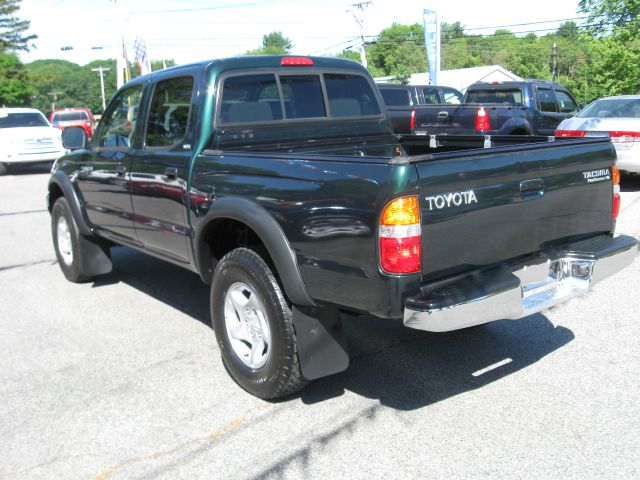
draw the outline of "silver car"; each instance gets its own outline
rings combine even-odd
[[[609,136],[617,151],[617,166],[623,172],[633,174],[640,174],[640,95],[623,95],[602,98],[591,103],[572,118],[566,119],[559,124],[556,131],[556,136],[575,136],[582,137]]]

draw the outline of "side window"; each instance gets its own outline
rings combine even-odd
[[[114,148],[126,148],[130,146],[131,137],[135,129],[138,116],[139,105],[142,93],[142,86],[135,86],[122,91],[118,94],[101,120],[97,136],[99,147]]]
[[[439,100],[437,88],[433,87],[426,87],[422,89],[422,91],[424,98],[424,103],[427,104],[437,104],[441,102]]]
[[[287,75],[280,77],[283,92],[290,92],[290,98],[285,97],[286,118],[310,118],[325,117],[326,113],[320,78],[318,75]]]
[[[461,104],[463,97],[461,93],[454,89],[450,88],[442,87],[441,91],[444,103],[449,104]]]
[[[561,90],[555,90],[556,98],[558,102],[559,111],[563,113],[572,113],[577,111],[577,105],[573,99],[568,93]]]
[[[120,92],[100,121],[98,136],[98,146],[109,148],[128,148],[131,142],[131,137],[136,128],[136,123],[138,119],[138,108],[142,94],[142,86],[137,86],[126,89]]]
[[[541,111],[546,112],[558,112],[555,97],[552,90],[543,88],[538,88],[537,91],[538,95],[539,107]]]
[[[147,147],[164,147],[173,145],[183,139],[187,131],[191,109],[194,80],[191,76],[165,80],[158,83],[155,88],[152,99],[146,128],[145,143]]]
[[[221,123],[246,123],[279,120],[283,118],[276,79],[274,74],[258,74],[256,75],[243,75],[227,78],[223,83],[219,115]]]

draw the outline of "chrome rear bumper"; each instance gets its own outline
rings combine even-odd
[[[638,242],[634,237],[601,235],[587,240],[571,243],[525,261],[489,269],[475,271],[455,278],[424,285],[420,294],[405,301],[404,323],[407,327],[437,332],[454,330],[501,319],[518,319],[541,311],[585,293],[595,284],[631,264],[638,253]]]

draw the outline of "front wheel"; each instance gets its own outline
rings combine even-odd
[[[68,280],[77,283],[89,281],[96,276],[111,271],[111,263],[108,247],[97,239],[91,239],[81,235],[66,198],[60,197],[55,202],[51,212],[51,225],[54,248],[59,265],[63,273]]]
[[[298,359],[291,310],[271,270],[258,254],[246,248],[238,248],[224,256],[215,270],[211,290],[211,312],[213,325],[224,365],[234,380],[249,393],[264,399],[271,399],[286,396],[303,388],[307,382],[302,375]]]

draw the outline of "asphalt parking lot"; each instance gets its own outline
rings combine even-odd
[[[332,478],[565,478],[640,478],[640,387],[636,378],[640,361],[640,261],[597,286],[592,293],[550,311],[517,321],[501,321],[479,328],[444,334],[432,334],[405,329],[400,323],[364,318],[346,321],[352,358],[351,367],[344,373],[315,382],[290,400],[271,403],[251,397],[234,384],[223,368],[208,316],[208,290],[194,274],[125,248],[114,248],[114,272],[89,284],[72,284],[65,280],[56,263],[44,199],[48,175],[39,170],[0,177],[0,478],[19,479]],[[640,237],[640,181],[624,179],[618,232]]]

